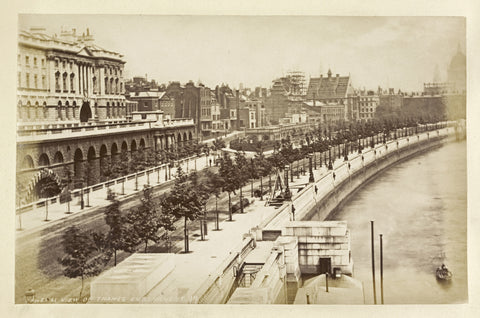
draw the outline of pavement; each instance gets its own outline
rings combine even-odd
[[[47,215],[45,206],[41,207],[35,207],[30,210],[17,215],[16,220],[17,237],[35,231],[44,229],[67,218],[73,218],[79,215],[88,213],[100,207],[104,207],[112,203],[107,198],[107,188],[104,182],[104,187],[89,193],[84,193],[84,209],[81,209],[80,196],[76,197],[72,197],[70,204],[70,213],[67,213],[68,209],[67,203],[60,204],[58,199],[56,203],[51,204],[49,199],[48,210],[48,221],[45,221]],[[127,179],[124,184],[118,183],[108,187],[117,194],[117,198],[121,200],[142,191],[144,185],[148,183],[152,186],[162,185],[169,181],[167,172],[167,178],[165,178],[165,172],[166,166],[163,164],[157,172],[155,167],[147,170],[150,171],[149,176],[144,172],[139,172],[137,184],[133,173],[131,180]],[[208,156],[194,157],[179,161],[184,172],[203,169],[208,166],[211,158],[213,166],[215,155],[212,154]],[[174,180],[175,176],[176,168],[172,168],[170,172],[170,180]]]

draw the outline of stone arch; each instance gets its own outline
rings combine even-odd
[[[144,138],[141,138],[140,143],[140,148],[143,149],[145,148],[145,142]]]
[[[74,156],[74,177],[77,179],[83,179],[83,154],[81,149],[79,148],[78,147],[75,151]]]
[[[22,169],[29,169],[34,168],[34,162],[31,156],[30,155],[26,155],[23,160],[21,166]]]
[[[107,170],[108,166],[108,152],[107,148],[105,144],[102,144],[100,148],[99,157],[100,178],[101,181],[103,181],[108,177],[104,175]]]
[[[97,183],[98,177],[98,172],[96,152],[94,147],[90,146],[87,153],[87,169],[88,167],[87,174],[87,185],[91,185]]]
[[[128,151],[128,146],[126,141],[123,141],[122,143],[121,150],[122,154],[124,152],[126,152]]]
[[[37,172],[31,180],[27,187],[25,197],[27,201],[31,202],[36,200],[39,198],[45,198],[52,197],[59,194],[61,192],[62,186],[61,180],[58,175],[51,170],[46,168],[44,168]]]
[[[108,101],[106,104],[106,117],[109,118],[110,116],[110,104]]]
[[[131,152],[133,152],[137,151],[137,145],[135,139],[133,139],[131,143]]]
[[[189,132],[189,139],[187,140],[192,140],[193,138],[192,132]]]
[[[111,156],[111,160],[112,164],[114,164],[118,161],[119,153],[118,148],[116,143],[114,142],[111,147],[111,151],[110,152]]]
[[[39,166],[42,167],[48,167],[50,165],[50,161],[48,155],[46,153],[42,153],[39,158],[38,163]]]
[[[88,122],[89,119],[92,118],[92,114],[89,102],[84,102],[82,105],[80,112],[80,122]]]
[[[187,141],[188,139],[187,140],[187,135],[185,131],[183,134],[183,141]]]
[[[52,161],[56,164],[65,162],[64,161],[64,158],[61,152],[59,151],[57,151],[54,156],[54,161]]]

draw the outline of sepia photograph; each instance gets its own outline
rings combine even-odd
[[[467,211],[467,85],[467,16],[350,15],[240,14],[114,14],[107,11],[101,14],[18,13],[16,30],[15,191],[14,250],[14,305],[53,305],[188,305],[281,305],[285,308],[318,308],[322,305],[467,305],[473,299],[468,285],[472,282],[468,234],[471,229]]]

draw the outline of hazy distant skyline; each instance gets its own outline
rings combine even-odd
[[[351,75],[354,88],[376,89],[377,86],[399,88],[405,91],[421,91],[424,82],[433,81],[436,65],[441,80],[446,80],[447,67],[458,46],[465,52],[465,19],[460,17],[336,17],[314,16],[198,16],[124,15],[22,15],[18,16],[20,30],[35,26],[44,26],[50,34],[60,34],[61,28],[70,29],[75,28],[79,34],[85,32],[88,26],[98,46],[124,54],[126,78],[148,74],[148,78],[166,84],[170,81],[199,81],[212,88],[222,83],[238,88],[240,82],[251,89],[256,86],[271,87],[272,80],[284,75],[289,70],[305,71],[307,77],[317,77],[321,73],[326,74],[330,67],[333,74]]]

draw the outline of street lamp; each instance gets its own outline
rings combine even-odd
[[[309,183],[311,183],[315,182],[313,174],[312,165],[312,159],[313,155],[311,154],[309,154]]]
[[[344,161],[348,161],[347,146],[347,139],[344,139]]]
[[[333,167],[331,157],[331,145],[328,146],[329,150],[329,159],[328,168],[329,170],[333,170]]]
[[[285,169],[285,192],[284,196],[286,200],[290,200],[292,195],[291,194],[289,187],[288,180],[288,172],[290,168],[290,166],[288,165],[286,165],[284,171]]]
[[[362,148],[360,141],[361,140],[361,136],[359,133],[358,138],[358,154],[361,154],[362,150],[361,148]]]

